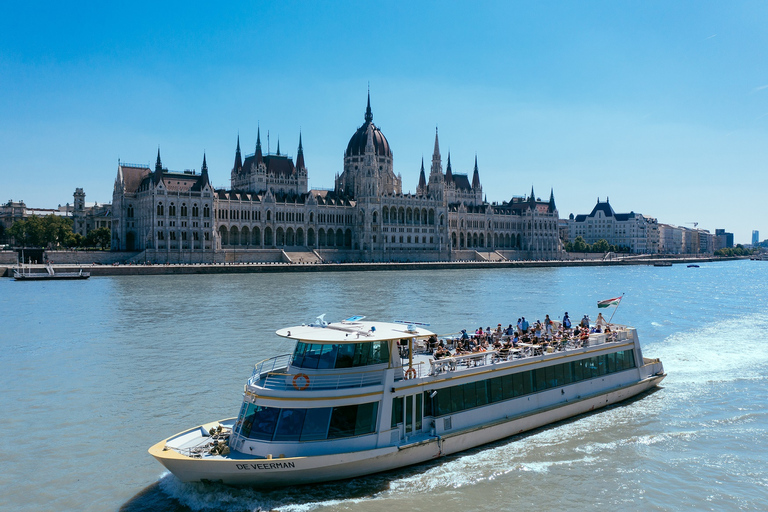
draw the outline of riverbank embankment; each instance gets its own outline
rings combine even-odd
[[[694,264],[741,259],[737,257],[692,257],[660,258],[649,258],[614,259],[604,260],[486,261],[422,262],[354,263],[283,263],[279,262],[226,264],[160,264],[100,265],[96,264],[78,265],[57,264],[52,266],[58,271],[75,271],[81,268],[90,271],[91,276],[186,275],[193,274],[269,273],[290,272],[335,272],[358,271],[391,271],[441,269],[535,268],[540,267],[562,267],[634,265],[653,265],[663,261],[673,264]],[[0,267],[0,276],[12,277],[15,266]],[[25,269],[34,272],[45,272],[45,265],[26,265]]]

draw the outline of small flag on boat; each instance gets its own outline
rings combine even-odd
[[[622,297],[617,297],[611,299],[600,301],[599,300],[597,304],[598,308],[605,308],[611,306],[618,306],[622,299]]]

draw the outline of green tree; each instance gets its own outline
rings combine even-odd
[[[585,252],[589,250],[589,246],[588,246],[582,236],[578,236],[574,241],[573,246],[573,251],[576,252]]]
[[[90,231],[87,235],[85,240],[85,244],[90,247],[99,247],[103,250],[109,247],[111,239],[111,232],[109,228],[105,227],[101,227]]]
[[[592,248],[593,252],[598,252],[602,253],[607,252],[610,250],[610,244],[604,239],[600,239],[592,245]]]
[[[14,238],[16,246],[22,246],[43,247],[64,245],[72,233],[72,220],[51,214],[43,217],[37,216],[31,216],[26,219],[15,222],[8,231],[8,235]]]

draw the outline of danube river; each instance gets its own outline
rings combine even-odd
[[[469,510],[768,510],[768,262],[737,261],[665,268],[649,266],[329,273],[103,277],[80,282],[23,283],[0,279],[0,359],[2,428],[6,433],[0,475],[0,510],[166,511],[337,510],[371,511],[430,510],[465,512]],[[646,357],[661,357],[668,375],[660,389],[632,401],[432,463],[348,482],[265,492],[207,484],[182,484],[146,453],[150,445],[190,426],[237,415],[244,383],[256,361],[292,350],[292,342],[274,336],[276,328],[310,322],[323,312],[330,321],[360,313],[378,321],[400,319],[429,322],[438,334],[515,322],[520,315],[528,318],[597,316],[596,301],[627,293],[613,320],[637,327]]]

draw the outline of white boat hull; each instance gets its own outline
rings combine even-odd
[[[148,452],[182,481],[209,481],[260,488],[271,488],[292,485],[317,483],[357,477],[404,467],[460,452],[626,400],[658,385],[667,374],[660,373],[648,377],[638,382],[572,401],[562,403],[495,422],[429,438],[410,444],[328,455],[271,459],[249,458],[237,453],[224,457],[220,456],[197,458],[187,457],[170,448],[166,448],[166,442],[177,437],[181,434],[160,442],[150,448]],[[220,422],[213,423],[201,426],[207,430]]]

